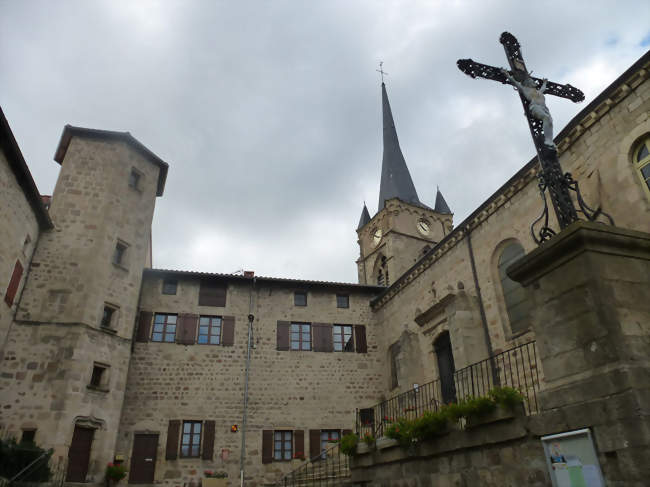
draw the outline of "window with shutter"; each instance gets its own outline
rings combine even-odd
[[[199,299],[199,305],[201,306],[226,307],[227,284],[225,283],[209,280],[200,280]]]
[[[222,322],[222,318],[217,316],[200,316],[199,321],[199,331],[197,341],[198,344],[204,344],[219,345],[221,342]]]
[[[161,342],[174,343],[175,341],[177,322],[177,314],[171,314],[155,313],[154,320],[153,332],[151,336],[151,341],[156,342]]]
[[[138,342],[145,342],[149,341],[151,321],[152,321],[153,313],[148,311],[140,311],[136,340]]]
[[[356,348],[357,353],[367,353],[367,348],[366,329],[365,325],[354,325],[355,334]]]
[[[170,420],[168,426],[166,449],[166,454],[165,458],[168,460],[173,460],[177,458],[178,454],[178,449],[180,430],[180,420]]]
[[[341,352],[354,352],[353,333],[353,327],[350,325],[333,325],[333,345],[334,351]]]
[[[296,430],[293,432],[294,436],[294,453],[293,458],[300,459],[305,459],[304,438],[304,430]]]
[[[15,264],[13,272],[8,286],[6,292],[4,299],[6,304],[11,307],[13,303],[15,296],[19,286],[23,271],[23,266],[18,259]]]
[[[199,457],[199,452],[201,443],[202,421],[183,421],[183,428],[181,440],[181,457]]]
[[[204,433],[203,448],[202,459],[207,460],[212,460],[213,456],[215,436],[215,421],[210,420],[206,420],[204,423]]]
[[[273,461],[290,461],[293,457],[293,431],[273,431]]]
[[[180,344],[191,345],[195,343],[196,337],[196,332],[198,315],[192,314],[181,314],[178,319],[178,325],[177,342]],[[160,326],[156,320],[154,327]]]
[[[312,349],[311,334],[311,324],[307,323],[299,323],[291,322],[291,329],[290,342],[292,351],[308,351]]]
[[[224,316],[223,319],[222,342],[223,346],[232,346],[234,343],[234,332],[235,318],[232,316]]]
[[[262,439],[262,463],[265,464],[273,462],[273,448],[274,444],[273,435],[273,430],[263,430]]]
[[[332,333],[332,325],[323,323],[312,323],[313,343],[313,350],[316,352],[333,352]],[[292,336],[293,334],[293,328],[292,330]]]
[[[289,336],[290,322],[284,321],[277,321],[277,350],[282,351],[289,350]]]

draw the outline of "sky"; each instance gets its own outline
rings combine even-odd
[[[381,100],[379,62],[384,61],[387,89],[402,149],[421,201],[433,207],[438,185],[459,224],[535,154],[518,96],[507,85],[467,77],[456,68],[456,59],[464,58],[499,66],[508,65],[498,36],[508,30],[519,39],[527,65],[534,75],[579,87],[587,97],[580,105],[564,99],[546,97],[557,131],[650,48],[650,1],[586,1],[399,1],[367,0],[290,1],[0,0],[0,102],[41,194],[52,194],[60,166],[52,158],[65,124],[129,132],[170,165],[165,192],[157,201],[153,224],[153,267],[230,273],[245,269],[266,276],[356,282],[358,249],[356,230],[364,200],[373,216],[377,210],[382,152]]]

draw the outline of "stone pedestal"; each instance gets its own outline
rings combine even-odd
[[[608,482],[634,485],[650,476],[650,235],[595,223],[576,222],[548,242],[531,252],[508,269],[509,276],[531,290],[534,302],[533,325],[545,381],[539,398],[542,410],[556,416],[558,430],[592,427]]]

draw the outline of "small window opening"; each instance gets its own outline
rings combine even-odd
[[[23,430],[20,442],[22,444],[33,444],[35,443],[35,439],[36,429],[25,429],[27,430]]]
[[[297,306],[307,306],[307,293],[303,291],[296,291],[294,294],[294,305]]]
[[[117,265],[124,265],[127,246],[124,244],[120,242],[119,241],[116,245],[115,251],[113,257],[113,263]]]
[[[163,282],[163,286],[162,293],[168,295],[176,295],[177,291],[177,287],[178,281],[175,279],[165,279]]]
[[[141,174],[136,170],[132,168],[129,178],[129,186],[134,189],[139,189],[140,182],[141,178]]]
[[[105,372],[107,368],[99,365],[95,365],[94,364],[90,382],[90,386],[97,388],[101,387],[103,382],[102,380]]]
[[[112,328],[113,321],[115,314],[116,308],[105,304],[103,312],[101,323],[101,327],[106,328]]]
[[[349,308],[349,295],[347,295],[337,294],[337,308]]]

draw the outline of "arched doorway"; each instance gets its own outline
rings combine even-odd
[[[456,390],[454,380],[454,376],[455,368],[451,345],[449,331],[443,331],[434,342],[434,350],[436,354],[441,388],[442,398],[443,403],[447,404],[452,402],[456,402]]]

